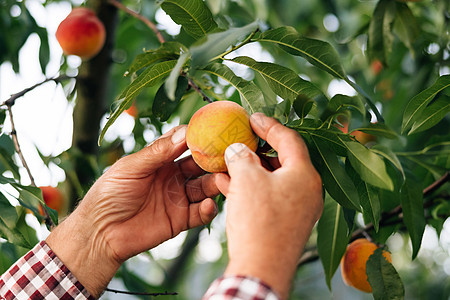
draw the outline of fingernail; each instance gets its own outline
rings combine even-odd
[[[173,144],[177,144],[184,140],[186,135],[186,131],[187,127],[185,126],[184,126],[180,128],[172,135],[171,140]]]
[[[225,160],[227,164],[233,161],[234,160],[238,159],[241,154],[248,150],[248,148],[245,144],[239,143],[235,143],[231,145],[227,147],[227,148],[225,151]]]

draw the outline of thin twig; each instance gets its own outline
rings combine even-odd
[[[11,135],[15,148],[16,151],[21,161],[23,166],[26,170],[30,180],[31,184],[31,186],[36,187],[36,185],[30,169],[25,159],[20,146],[17,136],[17,132],[15,126],[12,110],[12,104],[15,102],[13,101],[9,102],[8,101],[7,108],[9,113],[11,126]],[[55,225],[53,221],[48,213],[47,209],[42,205],[40,203],[40,207],[41,207],[44,214],[45,221],[48,226],[52,227]]]
[[[37,83],[36,84],[10,96],[10,98],[3,102],[0,106],[6,106],[10,107],[14,105],[16,100],[32,90],[38,87],[47,82],[53,81],[57,83],[67,79],[75,78],[65,75],[60,75],[62,76],[47,78],[41,82]]]
[[[106,288],[106,291],[121,294],[133,295],[148,296],[159,296],[174,295],[178,295],[178,293],[176,292],[162,292],[154,293],[136,292],[131,292],[127,291],[119,290],[108,288]]]
[[[191,78],[188,78],[189,85],[201,95],[204,101],[208,101],[206,102],[211,103],[213,102],[202,90]]]
[[[165,40],[161,33],[157,27],[153,22],[141,15],[128,8],[117,0],[109,0],[108,2],[112,5],[119,9],[136,18],[143,22],[145,24],[154,32],[158,39],[161,44],[165,42]]]

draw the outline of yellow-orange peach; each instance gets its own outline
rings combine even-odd
[[[377,245],[365,239],[358,239],[348,245],[346,252],[341,261],[341,272],[343,280],[346,284],[364,292],[371,293],[372,289],[367,279],[366,268],[366,263],[369,258],[374,252],[378,248]],[[383,256],[391,263],[391,254],[383,249]]]
[[[204,106],[197,111],[192,117],[188,125],[186,136],[186,141],[195,162],[204,170],[210,172],[226,172],[227,168],[224,158],[224,152],[228,146],[234,143],[245,143],[252,151],[256,151],[258,144],[258,138],[251,129],[248,113],[241,106],[234,102],[228,101],[217,101]]]
[[[72,10],[70,14],[61,22],[56,31],[56,37],[65,55],[76,55],[84,59],[89,59],[96,55],[102,48],[104,44],[106,35],[104,25],[98,18],[93,11],[87,8],[79,7]]]
[[[49,207],[55,210],[60,214],[63,212],[64,207],[65,203],[63,194],[61,192],[58,188],[50,186],[41,186],[40,188],[42,192],[44,201],[48,207]],[[41,215],[44,214],[40,206],[39,208]]]

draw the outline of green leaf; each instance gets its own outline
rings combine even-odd
[[[14,227],[17,221],[18,217],[15,207],[11,205],[7,198],[1,193],[0,194],[0,218],[4,223],[4,224],[10,228]]]
[[[430,102],[432,101],[437,94],[450,86],[450,75],[444,75],[439,77],[435,83],[430,87],[426,89],[411,99],[408,103],[406,107],[403,115],[402,128],[402,134],[407,130],[412,127],[414,123],[418,120],[422,113]]]
[[[347,136],[341,136],[340,133],[341,132],[337,133],[330,132],[330,130],[318,129],[320,130],[311,130],[307,132],[311,135],[311,136],[319,138],[326,142],[333,152],[340,156],[347,156],[347,149],[345,145],[343,144],[343,140],[350,141],[352,140]]]
[[[154,101],[152,107],[152,111],[155,116],[159,118],[161,122],[167,121],[172,114],[176,109],[181,99],[185,93],[188,86],[188,79],[182,76],[180,76],[177,81],[176,88],[174,95],[174,100],[169,99],[168,95],[166,93],[165,83],[160,87],[155,96]]]
[[[318,159],[320,162],[319,169],[325,189],[338,203],[345,207],[361,211],[357,190],[352,181],[340,164],[337,157],[328,144],[319,138],[312,136],[311,137],[319,155]]]
[[[338,94],[331,98],[327,105],[326,109],[321,118],[324,120],[330,116],[341,113],[350,108],[354,109],[358,112],[364,117],[365,117],[366,110],[364,104],[361,99],[362,98],[356,97],[351,97],[346,95]]]
[[[175,92],[177,88],[177,82],[182,70],[189,58],[190,54],[189,52],[184,52],[186,53],[181,54],[175,66],[172,70],[164,85],[165,87],[165,93],[168,98],[172,101],[176,100],[175,99]]]
[[[363,213],[364,220],[373,224],[376,232],[378,232],[379,228],[379,222],[381,215],[381,207],[377,189],[363,181],[356,172],[347,161],[346,164],[346,171],[354,183],[358,192],[359,197]]]
[[[401,163],[396,154],[389,148],[383,145],[379,144],[375,145],[371,148],[371,151],[377,154],[382,156],[389,161],[400,171],[404,178],[404,171]]]
[[[197,39],[204,36],[218,27],[216,22],[214,21],[212,13],[206,5],[203,0],[165,0],[161,5],[161,7],[172,19],[176,23],[182,26],[188,34]]]
[[[342,67],[339,55],[335,49],[328,42],[301,37],[297,31],[292,27],[286,26],[266,31],[255,40],[275,43],[279,45],[282,49],[291,54],[304,57],[308,62],[338,78],[345,79],[346,77],[345,73]]]
[[[176,64],[177,60],[170,60],[172,61],[167,61],[156,64],[148,68],[143,72],[123,91],[119,97],[122,101],[120,104],[110,116],[106,124],[102,130],[99,139],[99,145],[100,145],[107,130],[115,121],[119,116],[131,103],[138,95],[145,87],[149,87],[157,84],[166,77],[168,76]]]
[[[245,38],[245,37],[258,28],[258,22],[253,22],[243,27],[237,28],[231,28],[227,30],[222,32],[214,33],[209,34],[197,44],[191,47],[190,51],[192,54],[192,68],[203,67],[212,60],[216,59],[222,54],[229,48]]]
[[[425,228],[426,223],[424,215],[423,198],[422,186],[420,182],[416,180],[408,173],[406,173],[406,179],[400,191],[401,195],[401,202],[403,214],[403,221],[407,228],[411,239],[413,251],[412,256],[412,260],[416,257],[421,245],[422,238]]]
[[[4,220],[0,219],[0,237],[4,238],[10,242],[10,243],[23,247],[27,249],[31,249],[33,247],[21,233],[17,230],[12,229],[7,226],[6,225],[3,221]]]
[[[9,136],[7,135],[1,135],[0,138],[0,174],[7,170],[11,171],[16,179],[20,178],[19,169],[17,165],[15,163],[13,159],[14,153],[15,155],[15,150],[13,142]]]
[[[373,292],[373,296],[375,300],[399,300],[404,299],[404,287],[400,277],[391,263],[389,263],[383,255],[383,249],[378,247],[369,258],[366,264],[366,272],[369,283],[371,285]]]
[[[236,88],[239,93],[241,97],[242,106],[251,114],[258,112],[262,112],[262,108],[266,106],[265,100],[261,91],[254,83],[245,80],[237,76],[226,66],[222,64],[218,63],[214,63],[203,68],[202,71],[218,76],[227,81]]]
[[[446,96],[447,95],[443,95],[435,101],[430,105],[424,109],[420,115],[417,118],[408,134],[408,135],[414,133],[421,132],[430,128],[434,126],[440,122],[447,114],[450,110],[450,97]]]
[[[389,139],[393,139],[398,138],[398,134],[394,131],[384,123],[371,123],[366,126],[367,127],[362,127],[354,129],[353,131],[360,131],[365,132],[365,133],[384,137]]]
[[[411,10],[407,4],[396,1],[396,14],[395,18],[394,29],[396,32],[398,37],[405,45],[409,49],[413,56],[415,55],[415,50],[413,45],[420,32],[419,26],[417,20],[414,16]]]
[[[395,18],[395,1],[387,0],[382,0],[377,3],[371,22],[369,26],[368,39],[368,48],[367,50],[370,61],[379,60],[385,65],[387,64],[388,56],[391,52],[394,39],[394,35],[392,33],[392,29]]]
[[[324,269],[327,285],[331,291],[331,280],[339,265],[341,259],[345,252],[350,237],[347,234],[348,228],[344,216],[343,208],[326,193],[323,212],[321,217],[318,222],[318,232],[317,243],[318,253]]]
[[[384,160],[361,144],[357,142],[344,142],[348,150],[348,157],[352,165],[352,166],[361,177],[366,182],[380,188],[386,189],[392,191],[394,187],[392,179],[389,176],[387,172],[386,167]]]
[[[248,66],[250,68],[260,73],[266,80],[268,84],[277,95],[286,100],[288,100],[292,103],[300,95],[310,98],[312,98],[323,93],[313,84],[299,77],[295,72],[288,68],[273,63],[263,62],[258,62],[249,57],[242,56],[235,58],[231,61]]]
[[[293,107],[297,115],[301,118],[303,118],[307,116],[307,115],[311,110],[312,109],[315,102],[311,99],[303,95],[300,95],[294,100]]]
[[[172,60],[177,59],[179,55],[182,50],[186,51],[187,50],[185,46],[177,42],[166,42],[161,45],[158,49],[145,52],[136,56],[131,64],[128,68],[125,74],[127,76],[133,74],[139,70],[152,65],[155,63],[165,60]]]

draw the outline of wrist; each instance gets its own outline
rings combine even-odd
[[[78,280],[89,292],[93,297],[99,297],[116,272],[120,265],[114,258],[114,256],[100,232],[94,227],[92,222],[83,213],[81,208],[79,208],[51,232],[46,241],[51,249]]]
[[[292,252],[291,249],[278,249],[278,252],[275,248],[250,252],[243,250],[240,255],[230,256],[230,260],[224,274],[226,276],[236,275],[241,276],[256,277],[267,284],[279,295],[281,299],[287,299],[292,281],[297,265],[299,254],[296,253],[283,253],[287,251]]]

